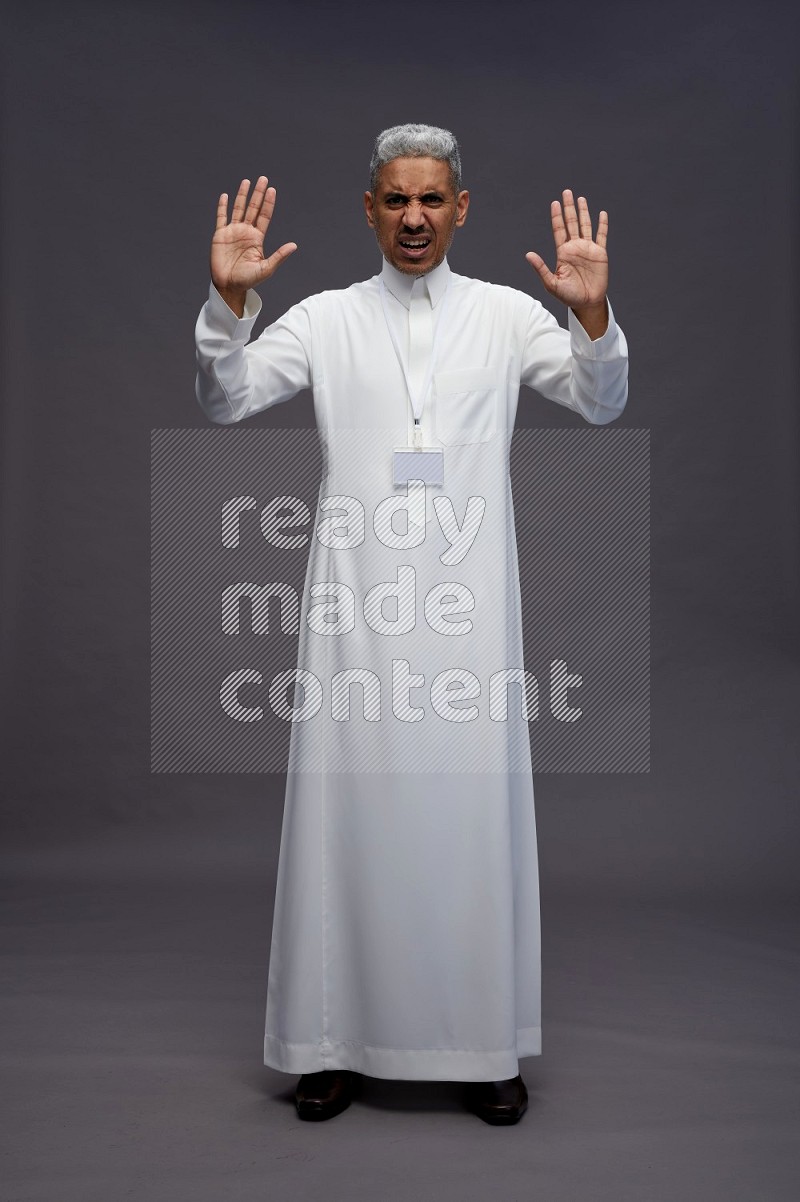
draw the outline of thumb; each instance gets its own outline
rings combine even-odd
[[[548,291],[552,291],[557,282],[556,278],[553,274],[547,267],[540,255],[536,252],[531,251],[526,254],[526,259],[529,263],[539,275]]]
[[[269,258],[262,260],[259,269],[259,280],[262,281],[270,277],[287,258],[297,250],[297,245],[294,243],[286,243],[277,249]]]

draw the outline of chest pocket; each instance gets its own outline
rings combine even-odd
[[[496,431],[498,396],[496,372],[487,367],[476,367],[436,373],[434,380],[435,402],[435,415],[434,420],[436,436],[443,443],[449,445],[477,443],[489,440]]]

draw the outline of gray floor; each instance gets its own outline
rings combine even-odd
[[[799,1196],[800,945],[796,914],[787,903],[604,900],[598,892],[567,900],[544,884],[544,1052],[520,1064],[530,1092],[530,1110],[515,1128],[491,1128],[462,1109],[458,1084],[366,1080],[362,1098],[327,1124],[301,1123],[293,1108],[294,1078],[263,1068],[260,1055],[275,863],[263,829],[249,842],[242,812],[194,827],[188,823],[123,825],[89,840],[8,854],[4,913],[5,985],[2,1004],[5,1157],[2,1202],[83,1202],[284,1199],[540,1199],[544,1202],[790,1200]]]

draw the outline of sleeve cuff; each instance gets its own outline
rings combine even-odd
[[[262,301],[255,289],[248,289],[246,294],[243,317],[239,319],[223,299],[212,281],[209,286],[209,298],[208,302],[210,313],[215,322],[220,324],[231,339],[241,339],[248,340],[254,323],[262,308]]]
[[[617,356],[617,340],[618,328],[616,324],[610,300],[607,296],[608,312],[608,325],[606,330],[599,338],[592,340],[574,313],[572,309],[568,309],[568,326],[572,340],[573,350],[585,359],[598,360]]]

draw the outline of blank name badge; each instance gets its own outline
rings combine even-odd
[[[413,480],[419,480],[432,485],[443,485],[443,448],[407,447],[393,448],[393,485],[406,484]]]

